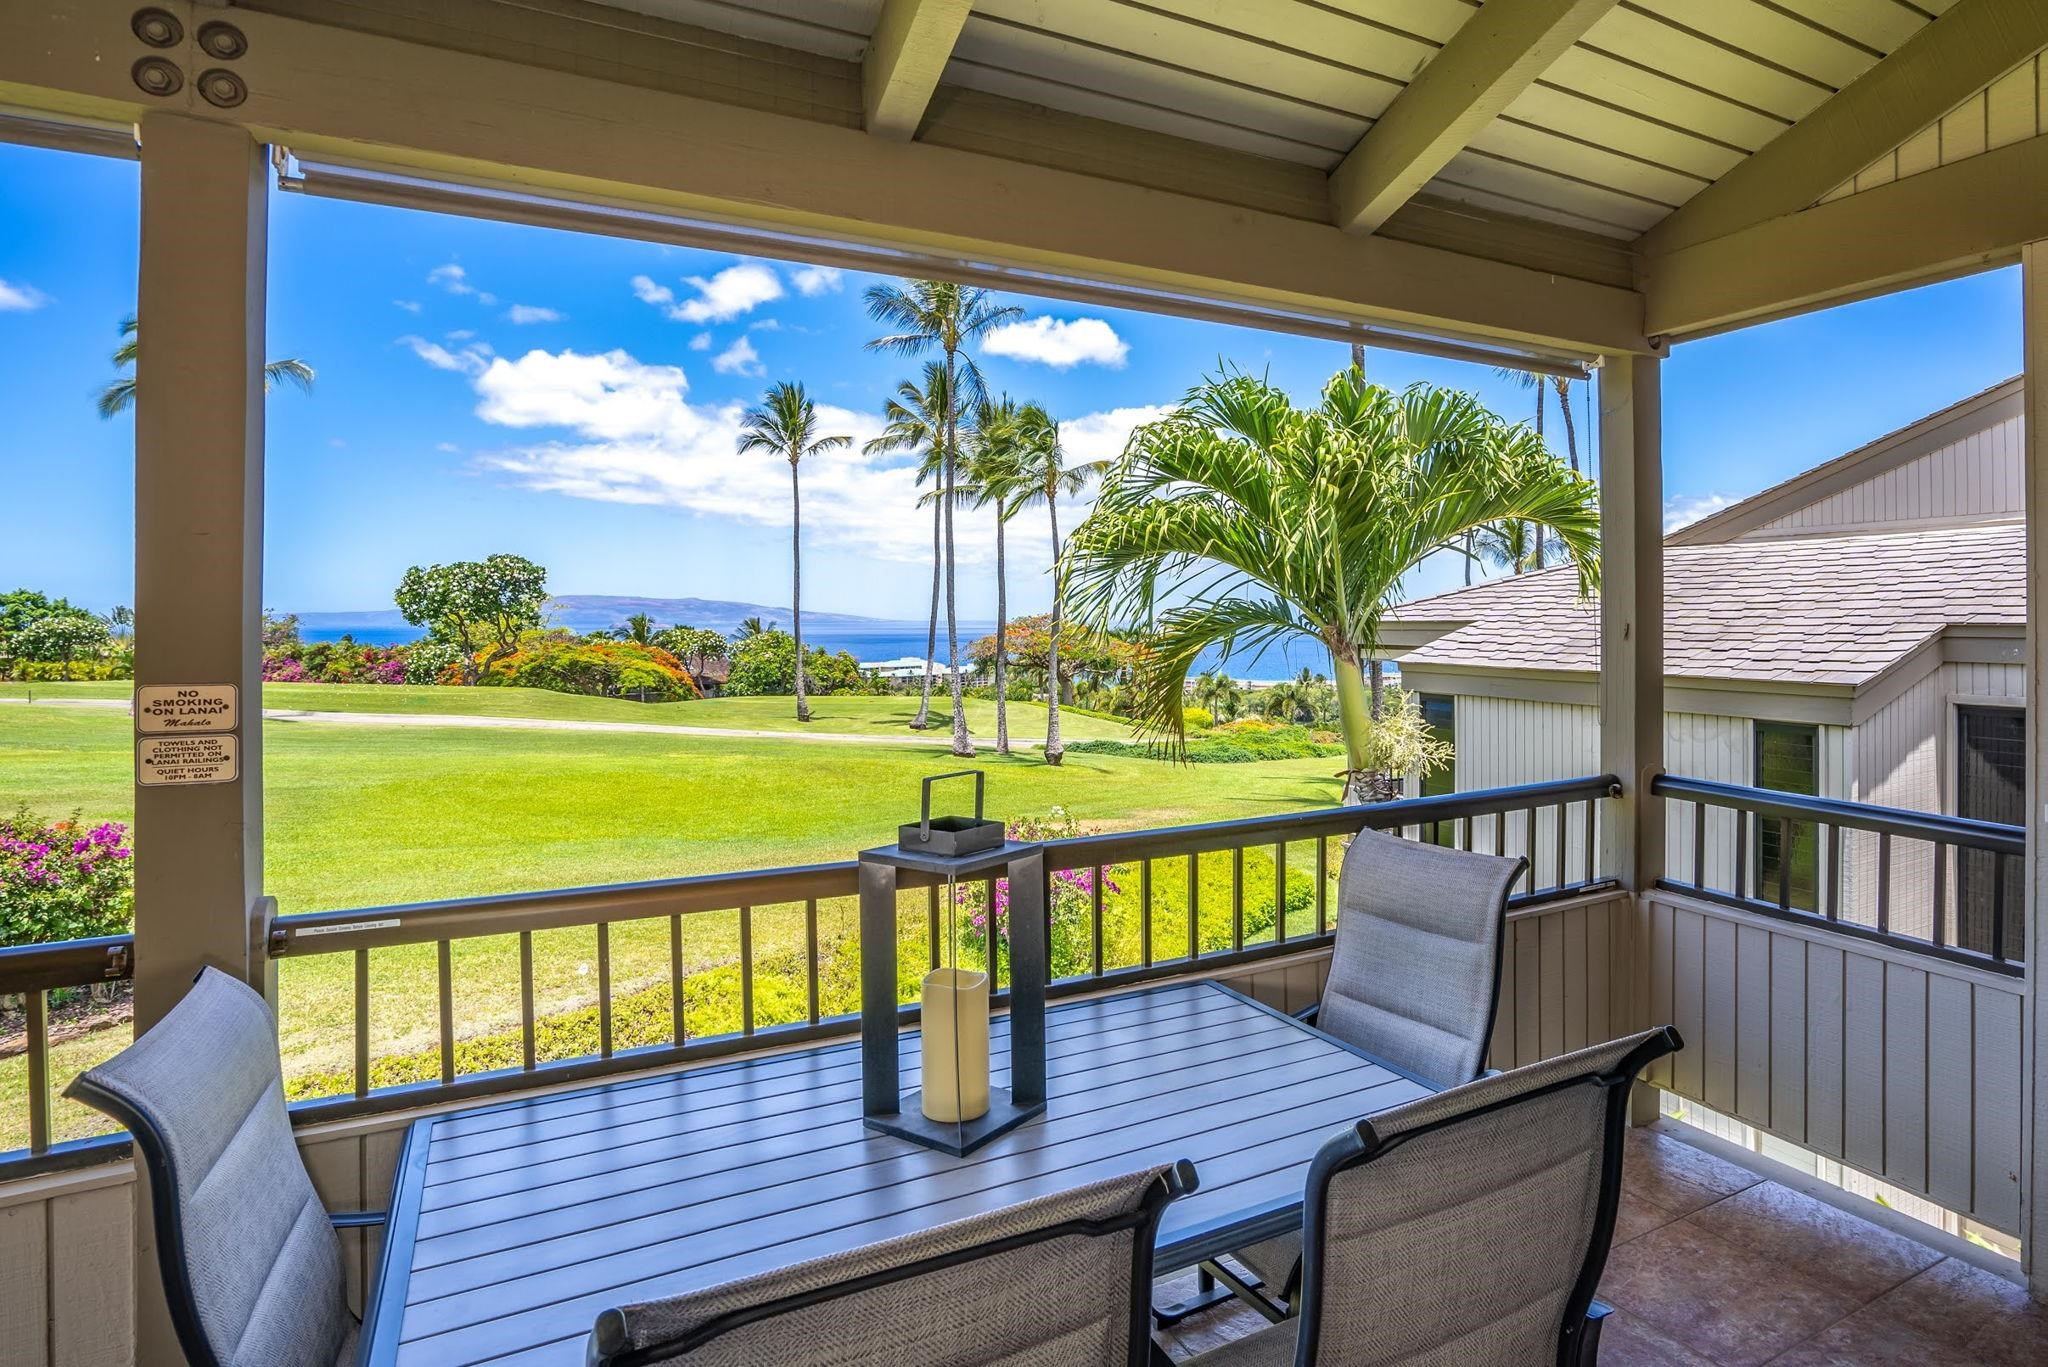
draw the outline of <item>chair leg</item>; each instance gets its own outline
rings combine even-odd
[[[1596,1300],[1591,1305],[1576,1337],[1576,1344],[1569,1354],[1567,1367],[1597,1367],[1597,1359],[1602,1329],[1605,1319],[1612,1314],[1612,1308]]]

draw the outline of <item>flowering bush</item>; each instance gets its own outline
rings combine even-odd
[[[348,635],[337,641],[303,644],[294,637],[272,641],[268,629],[261,674],[265,682],[402,684],[408,681],[409,654],[418,647],[397,646],[385,647],[357,643]]]
[[[698,688],[683,663],[665,649],[630,641],[575,637],[564,631],[532,631],[521,635],[516,651],[488,665],[479,654],[479,682],[486,685],[531,687],[585,695],[659,701],[699,698]]]
[[[1096,889],[1096,872],[1092,867],[1054,871],[1050,876],[1050,975],[1054,980],[1088,973],[1091,963],[1093,905]],[[953,898],[965,917],[960,927],[963,949],[984,965],[988,962],[989,925],[993,919],[998,935],[997,960],[1007,964],[1009,884],[1006,878],[994,882],[994,905],[990,908],[985,884],[956,888]],[[1007,824],[1008,839],[1032,843],[1076,837],[1085,833],[1077,820],[1056,805],[1043,817],[1024,817]],[[1106,896],[1123,891],[1107,869],[1103,871],[1102,890]]]
[[[87,829],[75,812],[69,820],[49,821],[22,807],[0,824],[0,947],[121,933],[132,925],[133,863],[125,824],[108,821]]]

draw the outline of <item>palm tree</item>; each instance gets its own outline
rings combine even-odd
[[[770,386],[760,403],[746,413],[741,422],[740,453],[766,452],[787,460],[790,470],[792,502],[792,609],[795,658],[794,683],[797,720],[807,723],[811,718],[806,692],[805,659],[801,631],[801,555],[799,466],[803,460],[826,451],[850,446],[852,439],[846,435],[819,435],[816,408],[801,384],[784,381]]]
[[[767,633],[775,629],[775,623],[766,623],[758,616],[749,616],[741,621],[739,628],[735,635],[735,639],[744,641]]]
[[[895,396],[884,404],[884,433],[864,444],[864,453],[873,455],[906,449],[924,454],[915,474],[918,486],[942,478],[945,416],[952,406],[948,397],[952,391],[943,366],[933,361],[925,366],[923,387],[909,381],[900,382]],[[928,728],[943,562],[941,488],[928,497],[933,510],[933,581],[920,706],[909,726],[920,730]]]
[[[655,623],[648,614],[643,612],[630,615],[624,622],[625,639],[632,642],[643,645],[649,644],[655,632]]]
[[[1207,710],[1219,721],[1233,720],[1238,714],[1243,703],[1243,691],[1237,681],[1218,669],[1200,675],[1195,679],[1191,694],[1196,705]]]
[[[1020,480],[1013,507],[1018,513],[1042,502],[1048,511],[1051,536],[1051,563],[1054,580],[1048,639],[1047,735],[1044,750],[1045,762],[1058,766],[1063,754],[1060,724],[1061,689],[1059,655],[1064,596],[1058,509],[1060,497],[1078,495],[1092,475],[1106,468],[1107,462],[1093,462],[1067,467],[1058,425],[1040,405],[1027,403],[1019,410],[1020,444]]]
[[[967,758],[975,752],[966,724],[959,664],[953,518],[953,495],[959,451],[960,418],[964,405],[982,398],[984,387],[977,366],[962,354],[965,347],[999,324],[1023,316],[1021,307],[999,305],[987,290],[948,282],[912,279],[893,285],[872,285],[863,296],[871,318],[897,330],[868,342],[868,348],[916,357],[937,349],[943,358],[946,404],[941,435],[944,545],[944,574],[953,725],[953,753]]]
[[[1198,384],[1170,416],[1136,430],[1066,552],[1074,608],[1091,621],[1151,623],[1133,678],[1136,720],[1177,747],[1185,744],[1181,705],[1190,664],[1209,648],[1261,647],[1294,635],[1318,640],[1330,652],[1347,752],[1347,800],[1365,790],[1371,725],[1362,665],[1378,653],[1382,613],[1400,597],[1402,581],[1427,555],[1456,546],[1466,531],[1516,518],[1553,528],[1590,592],[1599,571],[1597,489],[1551,456],[1527,428],[1506,424],[1468,395],[1417,384],[1398,396],[1346,372],[1331,378],[1317,407],[1298,410],[1280,388],[1240,372]]]
[[[959,488],[959,496],[971,498],[977,506],[993,506],[995,512],[997,612],[995,635],[994,678],[996,717],[996,753],[1010,754],[1007,724],[1007,619],[1005,523],[1016,513],[1016,497],[1024,480],[1019,406],[1006,395],[994,401],[985,397],[976,405],[967,441],[966,483]]]
[[[1470,535],[1472,556],[1496,569],[1508,569],[1514,575],[1544,569],[1550,557],[1564,553],[1564,547],[1555,534],[1522,521],[1511,520],[1477,529]]]
[[[263,386],[266,394],[277,384],[287,384],[310,394],[315,378],[315,370],[303,360],[289,358],[268,362],[263,368]],[[136,392],[136,380],[133,374],[122,374],[100,391],[96,401],[97,411],[102,418],[110,418],[124,411],[134,403]],[[123,319],[119,327],[122,343],[113,354],[112,361],[118,370],[124,370],[135,363],[139,352],[139,334],[137,318],[132,315]]]

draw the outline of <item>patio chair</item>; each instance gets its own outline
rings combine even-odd
[[[1367,830],[1354,837],[1339,874],[1337,935],[1322,1001],[1298,1013],[1299,1018],[1380,1060],[1440,1087],[1470,1081],[1484,1066],[1496,1015],[1507,898],[1528,861],[1447,848]],[[1226,1298],[1212,1289],[1218,1281],[1271,1319],[1281,1319],[1297,1285],[1302,1242],[1297,1230],[1235,1253],[1257,1280],[1245,1279],[1217,1260],[1200,1265],[1200,1290],[1194,1299],[1155,1313],[1162,1328]]]
[[[1682,1046],[1676,1032],[1666,1026],[1487,1078],[1372,1116],[1328,1141],[1311,1165],[1305,1192],[1305,1257],[1298,1316],[1186,1360],[1189,1367],[1358,1367],[1425,1362],[1474,1367],[1593,1367],[1604,1308],[1593,1299],[1610,1247],[1618,1207],[1629,1087],[1643,1067]]]
[[[119,1054],[75,1079],[64,1094],[113,1117],[129,1129],[147,1172],[159,1264],[176,1338],[191,1367],[344,1367],[356,1359],[359,1324],[346,1304],[342,1252],[335,1228],[382,1224],[382,1213],[329,1216],[316,1194],[294,1141],[284,1102],[275,1020],[261,995],[226,973],[208,967],[170,1013]]]
[[[1167,1204],[1197,1187],[1194,1169],[1184,1161],[1096,1182],[998,1210],[665,1300],[607,1310],[599,1316],[588,1345],[588,1367],[761,1367],[1094,1367],[1167,1367],[1150,1339],[1146,1313],[1157,1227]]]

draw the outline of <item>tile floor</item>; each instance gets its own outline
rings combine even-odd
[[[2034,1303],[2012,1282],[1702,1151],[1665,1132],[1631,1131],[1619,1224],[1599,1296],[1616,1309],[1603,1334],[1600,1367],[1857,1367],[1892,1364],[1932,1367],[2041,1367],[2048,1362],[2048,1307]],[[1185,1322],[1162,1339],[1177,1359],[1264,1324],[1248,1310],[1228,1305]],[[1162,1302],[1192,1290],[1191,1272],[1162,1288]]]

